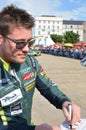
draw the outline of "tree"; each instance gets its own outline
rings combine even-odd
[[[52,34],[50,35],[52,39],[55,43],[59,42],[62,43],[63,41],[63,36],[62,35]]]
[[[75,33],[72,31],[66,31],[63,36],[64,38],[64,43],[74,43],[79,41],[80,39],[79,40],[80,35],[76,33]]]

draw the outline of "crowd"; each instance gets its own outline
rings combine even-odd
[[[50,47],[42,48],[41,51],[42,53],[51,54],[58,56],[61,56],[75,59],[79,59],[80,60],[86,57],[86,47],[81,48],[79,47],[66,47],[62,46],[58,48],[55,48]]]

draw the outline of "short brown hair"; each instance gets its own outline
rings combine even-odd
[[[4,36],[8,35],[9,34],[12,32],[13,28],[18,27],[23,27],[27,29],[30,29],[34,26],[35,22],[33,17],[31,16],[33,15],[31,15],[24,10],[13,5],[10,5],[2,9],[2,11],[0,13],[0,34]]]

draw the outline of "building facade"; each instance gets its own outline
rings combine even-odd
[[[86,25],[85,21],[81,21],[69,20],[63,20],[63,18],[61,17],[52,16],[48,15],[43,15],[38,17],[37,18],[36,16],[35,21],[34,36],[37,37],[47,36],[53,34],[62,35],[67,31],[72,31],[80,35],[80,41],[86,41],[85,33],[84,33],[86,29],[84,31],[84,28]]]
[[[76,33],[80,35],[80,41],[83,41],[83,22],[85,21],[81,21],[69,20],[63,20],[63,34],[67,31],[74,31],[72,32]]]
[[[36,37],[41,36],[46,36],[52,34],[60,34],[58,35],[62,34],[62,29],[63,21],[62,17],[48,16],[42,15],[44,16],[38,17],[36,17],[35,20],[35,28],[34,33]]]
[[[86,43],[86,22],[83,22],[83,41],[85,41]]]

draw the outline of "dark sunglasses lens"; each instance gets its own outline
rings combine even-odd
[[[34,44],[35,40],[33,38],[32,40],[26,43],[24,42],[18,42],[16,43],[16,47],[17,49],[21,49],[26,46],[27,43],[29,48],[30,47]]]
[[[28,42],[29,46],[31,47],[35,42],[35,40],[33,38],[32,40]]]
[[[26,44],[27,43],[21,42],[17,42],[16,47],[18,49],[22,49]]]

